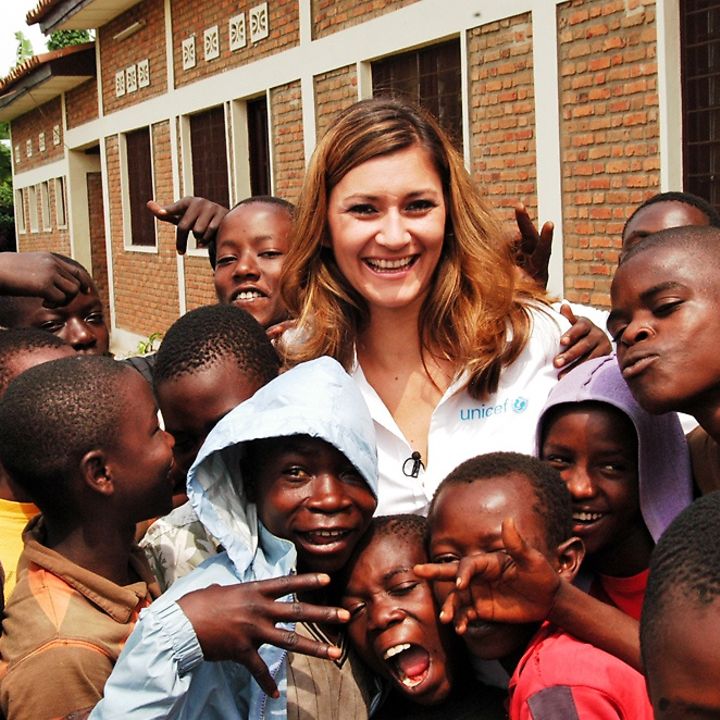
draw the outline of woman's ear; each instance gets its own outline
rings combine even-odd
[[[585,555],[585,550],[584,545],[581,539],[577,537],[573,537],[558,545],[556,552],[558,573],[569,582],[572,582],[579,570]]]
[[[108,465],[108,458],[106,454],[103,450],[91,450],[84,455],[80,461],[80,470],[84,483],[94,491],[107,496],[112,495],[114,491],[114,484],[111,471]]]

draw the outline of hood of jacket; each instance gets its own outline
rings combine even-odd
[[[614,355],[584,362],[566,375],[551,391],[538,423],[536,437],[536,456],[540,456],[543,431],[548,411],[560,405],[592,401],[611,405],[629,418],[635,429],[638,442],[638,471],[640,508],[647,528],[656,542],[675,516],[692,502],[692,479],[688,448],[680,422],[675,413],[652,415],[643,409],[634,398],[622,376],[616,357]]]
[[[259,524],[255,504],[248,500],[241,469],[247,443],[254,440],[303,434],[326,441],[343,453],[362,475],[372,492],[377,496],[377,459],[374,426],[366,405],[354,381],[334,359],[324,357],[299,365],[281,375],[263,387],[252,397],[238,406],[222,419],[209,434],[188,474],[188,495],[195,512],[207,529],[224,547],[242,579],[252,579],[245,574],[252,566],[254,579],[278,574],[278,562],[285,557],[286,573],[295,566],[295,549],[291,542],[273,536]],[[268,572],[263,572],[260,567],[266,560],[269,564]],[[262,536],[262,551],[258,554],[258,539]]]

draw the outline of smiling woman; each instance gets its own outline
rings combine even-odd
[[[551,361],[559,346],[561,318],[552,314],[538,288],[517,276],[511,252],[494,217],[467,174],[461,157],[432,117],[399,100],[380,98],[358,103],[341,114],[318,145],[307,171],[280,283],[291,317],[298,317],[299,331],[286,338],[281,348],[289,365],[328,354],[341,362],[357,381],[375,421],[380,465],[379,513],[417,512],[425,509],[441,479],[463,460],[482,451],[501,448],[530,452],[536,417],[557,377]],[[478,402],[512,408],[511,412],[480,416],[469,412]]]

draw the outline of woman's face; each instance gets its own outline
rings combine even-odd
[[[371,311],[405,308],[416,303],[418,309],[430,287],[432,278],[441,254],[445,234],[446,208],[441,180],[428,152],[418,145],[369,160],[349,171],[333,189],[329,196],[328,221],[332,248],[338,267],[349,283],[367,302]]]

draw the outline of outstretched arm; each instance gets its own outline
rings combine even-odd
[[[213,240],[221,221],[228,212],[227,208],[204,198],[187,196],[171,204],[163,206],[153,200],[147,201],[147,207],[158,220],[171,223],[177,226],[176,235],[176,247],[178,254],[186,253],[189,233],[192,231],[200,246],[205,246]]]

